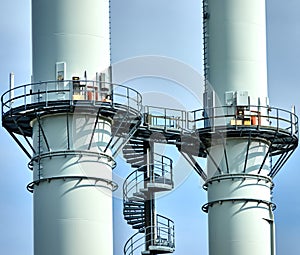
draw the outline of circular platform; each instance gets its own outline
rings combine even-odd
[[[239,107],[237,106],[224,106],[207,109],[202,109],[191,112],[192,117],[190,122],[191,124],[198,134],[201,142],[205,148],[209,148],[214,143],[222,142],[226,138],[244,138],[254,140],[261,140],[270,145],[270,156],[275,156],[280,155],[289,151],[293,151],[298,145],[299,132],[298,127],[298,117],[293,113],[279,108],[248,105],[250,106]]]
[[[108,95],[107,92],[101,92],[101,87],[104,82],[90,81],[75,81],[83,84],[78,91],[74,90],[73,81],[50,81],[24,85],[15,88],[4,93],[1,98],[2,108],[2,124],[9,132],[29,137],[31,137],[32,133],[31,121],[35,119],[46,115],[66,113],[75,113],[103,116],[112,118],[114,122],[114,126],[118,126],[125,118],[134,124],[141,120],[142,101],[142,97],[139,92],[126,86],[115,84],[108,84],[111,88],[111,94]],[[122,133],[122,128],[117,131]]]

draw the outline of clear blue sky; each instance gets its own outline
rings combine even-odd
[[[116,63],[125,59],[150,55],[173,58],[194,69],[201,74],[202,68],[201,0],[150,0],[112,0],[112,62]],[[31,173],[26,166],[28,160],[16,144],[4,129],[0,129],[0,169],[2,178],[0,180],[0,240],[1,254],[14,255],[33,255],[32,248],[33,231],[32,222],[33,215],[32,208],[32,195],[26,191],[25,187],[31,180]],[[300,113],[300,70],[300,2],[296,0],[283,1],[279,0],[267,0],[269,96],[271,105],[289,109],[292,104],[296,105],[297,112]],[[158,200],[157,211],[175,220],[177,248],[175,254],[207,255],[207,235],[206,216],[200,209],[205,202],[205,193],[201,188],[201,183],[196,174],[191,173],[184,183],[171,194]],[[16,75],[16,84],[29,83],[31,72],[30,10],[30,0],[2,0],[0,4],[1,8],[0,25],[0,90],[1,94],[8,89],[8,75],[12,70]],[[300,247],[298,243],[300,239],[300,203],[299,199],[300,187],[298,179],[300,150],[297,150],[275,179],[274,202],[278,205],[275,212],[277,232],[277,255],[300,255]],[[115,209],[116,255],[121,253],[125,240],[130,237],[130,227],[126,225],[121,216],[121,201],[115,198]],[[130,170],[119,158],[119,172]],[[158,93],[159,87],[154,87],[147,94]],[[188,165],[177,164],[176,170],[180,171]],[[153,82],[145,79],[145,85]]]

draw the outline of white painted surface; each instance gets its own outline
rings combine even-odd
[[[222,142],[218,134],[212,139],[212,146],[208,149],[212,158],[208,158],[207,165],[208,178],[220,177],[219,181],[213,181],[208,186],[208,202],[219,201],[208,208],[209,234],[209,255],[274,255],[274,235],[273,214],[268,203],[259,203],[252,200],[264,200],[270,203],[271,197],[271,181],[259,181],[259,177],[247,179],[246,174],[259,174],[263,180],[270,170],[269,158],[263,163],[265,156],[268,151],[268,143],[253,139],[249,145],[247,164],[245,169],[245,162],[248,146],[248,137],[225,138]],[[248,105],[247,98],[244,94],[248,94],[251,104],[266,106],[268,94],[267,87],[266,20],[265,0],[204,0],[207,4],[208,17],[207,22],[207,78],[216,96],[214,106],[225,105],[231,105],[228,93],[226,102],[225,98],[226,92],[234,93],[242,96],[237,97],[237,105]],[[235,176],[245,175],[245,178],[234,178],[224,179],[223,177],[229,174]],[[215,125],[224,125],[224,119],[220,119]],[[212,157],[221,170],[220,173],[213,162]],[[263,162],[262,172],[258,170]],[[225,159],[225,150],[227,155],[227,163]]]
[[[250,97],[254,98],[263,97],[267,97],[267,82],[266,37],[266,9],[264,0],[207,0],[209,17],[208,22],[208,79],[215,91],[222,105],[225,105],[224,99],[226,91],[248,91]]]
[[[273,214],[270,208],[267,204],[261,203],[254,201],[247,201],[247,199],[253,199],[270,201],[270,189],[272,182],[270,181],[254,179],[246,179],[238,178],[232,179],[231,178],[218,182],[217,180],[208,186],[208,202],[226,199],[236,199],[236,201],[231,201],[216,203],[209,207],[208,217],[209,229],[209,254],[212,255],[254,255],[275,255],[272,253],[273,223]],[[238,199],[246,199],[242,201],[238,201]]]
[[[112,168],[113,162],[110,157],[110,151],[102,155],[104,146],[108,143],[111,136],[111,124],[108,119],[102,118],[96,127],[96,131],[92,140],[91,150],[88,149],[96,117],[77,113],[68,115],[69,129],[67,131],[67,115],[54,115],[41,118],[40,123],[48,142],[52,156],[47,155],[48,151],[43,135],[41,139],[41,156],[45,155],[40,162],[34,162],[34,180],[63,176],[66,179],[50,179],[35,185],[34,194],[34,255],[77,255],[88,254],[92,255],[105,254],[113,255],[112,210],[112,193],[111,186],[104,181],[95,182],[93,179],[67,178],[69,176],[79,176],[112,180]],[[39,153],[39,122],[33,121],[33,143],[37,153]],[[86,155],[84,151],[97,153],[96,154]],[[70,137],[69,141],[70,147],[68,151],[68,133]],[[74,155],[71,151],[77,151]],[[70,153],[64,155],[64,151]],[[57,156],[58,151],[62,154]]]
[[[32,29],[33,51],[33,76],[35,82],[51,80],[56,80],[56,62],[66,62],[66,70],[65,79],[70,80],[74,76],[78,76],[83,80],[85,71],[87,72],[87,78],[91,80],[95,78],[96,74],[106,69],[110,66],[110,50],[109,17],[109,0],[87,0],[83,1],[79,0],[52,0],[50,1],[32,0]]]

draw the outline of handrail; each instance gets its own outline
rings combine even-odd
[[[67,80],[59,81],[55,81],[46,81],[21,85],[7,91],[1,96],[2,112],[2,116],[11,109],[22,106],[26,109],[27,105],[42,102],[47,105],[50,102],[55,101],[66,100],[71,102],[79,100],[85,100],[94,102],[97,101],[101,101],[113,104],[121,104],[139,111],[142,111],[142,95],[136,90],[123,85],[105,82],[90,80],[79,80],[75,82],[80,86],[75,86],[73,80]],[[111,87],[111,99],[106,100],[101,97],[108,93],[100,90],[105,85]],[[15,95],[12,98],[11,95]]]
[[[129,197],[133,196],[134,193],[138,193],[140,189],[144,188],[144,185],[147,180],[145,180],[144,172],[140,171],[143,167],[144,168],[148,166],[145,164],[129,175],[126,179],[123,184],[123,197],[124,201],[128,201]],[[173,172],[171,167],[170,170],[165,169],[162,164],[150,164],[149,166],[154,169],[153,170],[153,174],[157,177],[163,177],[162,182],[159,182],[163,184],[168,184],[172,183],[173,177]],[[150,182],[156,183],[155,182],[155,178],[153,179],[150,178]]]
[[[180,131],[193,131],[209,127],[227,126],[238,127],[238,126],[261,127],[278,130],[286,133],[292,136],[299,136],[298,117],[292,112],[274,107],[253,105],[248,105],[244,107],[244,113],[242,117],[249,120],[248,122],[241,122],[241,117],[238,113],[239,106],[230,106],[228,105],[190,111],[168,108],[152,106],[142,106],[142,95],[136,90],[122,85],[91,80],[80,80],[75,82],[82,84],[80,88],[73,85],[74,80],[65,80],[63,81],[47,81],[28,84],[18,86],[7,91],[1,96],[2,112],[2,116],[7,112],[16,107],[23,106],[25,111],[29,104],[43,102],[47,105],[50,102],[62,100],[67,101],[72,105],[74,101],[86,100],[93,102],[101,101],[100,99],[104,92],[100,91],[104,83],[111,88],[111,100],[106,101],[107,104],[120,104],[144,113],[144,123],[152,127],[162,128],[167,130],[174,129]]]
[[[172,227],[174,226],[174,221],[162,215],[158,214],[157,215],[157,226]]]
[[[258,128],[262,127],[268,129],[272,129],[286,133],[292,136],[299,137],[298,117],[292,112],[282,109],[268,106],[248,105],[244,107],[238,106],[230,106],[226,105],[226,106],[213,107],[204,109],[200,109],[189,111],[167,108],[151,106],[144,106],[144,123],[150,127],[154,127],[161,128],[166,130],[175,129],[182,131],[188,131],[192,132],[206,128],[231,126],[236,128],[245,126]],[[243,107],[243,113],[241,116],[237,111]]]
[[[170,158],[166,156],[156,153],[154,153],[154,166],[156,166],[156,168],[154,168],[154,173],[149,176],[152,177],[158,172],[156,170],[160,171],[161,169],[161,176],[164,177],[166,176],[164,175],[169,175],[170,173],[170,180],[173,180],[173,160]]]
[[[200,109],[193,111],[189,112],[188,123],[188,129],[192,129],[196,130],[204,128],[208,128],[222,126],[232,126],[236,127],[241,126],[252,126],[258,127],[271,128],[285,132],[291,135],[295,135],[298,137],[299,133],[298,124],[298,117],[293,113],[279,108],[263,106],[252,105],[248,105],[244,110],[242,115],[238,114],[238,110],[242,107],[238,106],[225,106],[213,107],[204,109]]]
[[[170,224],[170,227],[156,226],[150,226],[145,228],[145,232],[146,234],[137,233],[132,236],[126,243],[124,247],[124,255],[133,255],[135,251],[142,249],[143,246],[155,246],[166,247],[174,250],[175,248],[175,236],[174,225]],[[148,240],[149,235],[153,239]]]
[[[154,162],[151,164],[145,164],[139,167],[137,170],[132,172],[126,179],[123,184],[123,195],[124,201],[129,199],[128,198],[134,193],[138,193],[138,191],[142,188],[144,188],[145,180],[144,172],[142,171],[145,167],[149,167],[150,168],[152,173],[150,175],[150,182],[155,182],[155,176],[164,178],[163,181],[166,182],[167,180],[172,182],[173,184],[173,160],[170,158],[166,156],[156,153],[154,153]]]
[[[186,130],[188,121],[187,116],[187,111],[183,110],[168,108],[152,106],[144,106],[144,120],[145,124],[150,126],[152,127],[156,127],[165,129],[169,129]]]

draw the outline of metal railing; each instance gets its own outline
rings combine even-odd
[[[139,112],[144,111],[144,124],[148,125],[152,127],[166,130],[189,131],[193,131],[209,127],[228,126],[242,126],[271,128],[276,130],[285,132],[291,135],[298,135],[298,117],[292,112],[273,107],[249,105],[244,107],[243,114],[239,114],[240,106],[224,106],[188,111],[168,108],[149,106],[142,106],[142,97],[140,93],[134,89],[121,85],[91,80],[64,80],[62,81],[48,81],[22,85],[9,90],[4,93],[1,98],[2,108],[2,116],[6,113],[15,108],[21,107],[20,111],[25,111],[36,104],[41,104],[46,107],[50,104],[54,104],[59,105],[60,102],[68,102],[72,106],[75,100],[78,104],[82,101],[88,101],[94,103],[103,103],[103,105],[118,105],[127,108],[133,109]]]
[[[128,201],[130,197],[134,197],[134,193],[140,193],[140,190],[146,188],[146,183],[156,183],[172,185],[173,188],[173,176],[172,159],[162,155],[155,153],[155,158],[153,164],[146,165],[146,164],[142,166],[135,171],[130,174],[126,179],[123,184],[123,197],[124,201]],[[148,166],[150,173],[149,180],[145,179],[145,172],[140,170],[147,168]]]
[[[150,106],[145,106],[144,109],[144,120],[145,124],[154,127],[167,130],[173,129],[178,130],[183,130],[187,129],[187,111],[175,109],[158,107]]]
[[[150,127],[163,129],[167,130],[194,131],[206,128],[225,127],[234,127],[236,128],[245,126],[258,128],[263,127],[267,129],[272,129],[278,131],[284,132],[290,135],[294,135],[298,136],[299,131],[298,128],[298,117],[292,112],[277,108],[264,106],[249,105],[245,107],[235,106],[224,106],[188,111],[165,108],[146,106],[144,108],[144,123]],[[240,113],[241,108],[243,113],[241,115]]]
[[[132,236],[126,243],[124,247],[124,255],[130,255],[137,254],[147,247],[151,247],[151,250],[155,250],[155,247],[164,247],[170,249],[169,252],[174,251],[175,249],[175,229],[173,221],[161,215],[157,215],[157,219],[156,226],[150,226],[144,229],[146,234],[139,233],[139,232]]]
[[[117,104],[129,108],[137,110],[138,112],[142,111],[142,97],[139,92],[131,88],[122,85],[90,80],[65,80],[61,81],[48,81],[22,85],[9,90],[4,93],[1,98],[2,108],[2,116],[7,112],[14,108],[23,107],[25,111],[29,105],[42,103],[46,106],[52,102],[57,102],[57,104],[62,101],[69,101],[72,106],[74,100],[78,102],[83,101],[100,102],[113,105]],[[111,88],[107,91],[101,89],[104,88]]]
[[[174,222],[168,218],[164,216],[157,214],[157,230],[156,234],[157,236],[155,241],[155,245],[171,247],[169,248],[175,248],[175,229]]]
[[[221,126],[229,126],[236,128],[240,126],[256,127],[258,128],[262,127],[279,131],[284,132],[288,134],[298,136],[298,117],[293,113],[282,109],[271,107],[249,105],[242,110],[242,115],[240,112],[242,107],[236,106],[223,106],[203,109],[192,111],[188,113],[188,130],[197,130],[205,128],[211,128]]]

